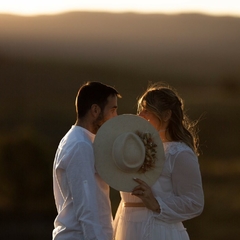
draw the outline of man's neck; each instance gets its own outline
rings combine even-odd
[[[95,134],[95,129],[94,131],[93,125],[90,121],[82,119],[77,119],[77,122],[76,120],[75,126],[79,126],[86,129],[92,133]]]

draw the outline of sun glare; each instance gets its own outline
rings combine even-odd
[[[84,1],[74,0],[63,0],[55,1],[43,0],[39,1],[21,0],[7,0],[5,1],[1,1],[0,6],[0,13],[7,13],[25,15],[47,14],[51,14],[69,11],[100,11],[123,12],[160,13],[194,12],[198,12],[214,14],[216,15],[221,14],[225,14],[236,15],[240,16],[240,1],[230,0],[226,1],[212,0],[204,0],[200,1],[192,0],[184,0],[180,1],[170,0],[166,1],[160,0],[159,1],[153,0],[144,1],[138,0],[123,0],[119,1],[105,0],[88,0]]]
[[[65,4],[64,1],[59,1],[56,5],[56,2],[43,0],[41,1],[32,1],[24,0],[20,1],[16,0],[8,0],[6,1],[2,1],[0,4],[0,12],[16,14],[25,15],[46,14],[44,13],[49,14],[64,11],[68,6],[67,1]]]

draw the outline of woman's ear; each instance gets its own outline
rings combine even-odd
[[[163,114],[163,121],[166,122],[170,120],[172,113],[173,112],[169,109],[170,110],[166,110]]]

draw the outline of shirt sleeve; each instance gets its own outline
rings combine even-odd
[[[155,218],[156,217],[164,221],[169,223],[173,223],[186,220],[200,215],[203,209],[204,203],[204,197],[203,193],[201,175],[199,167],[198,160],[197,156],[193,152],[187,151],[183,151],[178,154],[175,158],[172,171],[172,180],[173,192],[171,196],[164,199],[157,197],[161,210],[160,214],[155,214]]]
[[[91,145],[86,143],[79,143],[75,145],[75,150],[72,156],[69,164],[67,168],[67,174],[68,182],[72,196],[74,210],[77,219],[81,225],[86,239],[94,240],[96,239],[100,240],[104,240],[108,239],[104,234],[102,226],[100,223],[98,203],[98,192],[96,180],[95,176],[94,161],[94,157],[93,150]]]

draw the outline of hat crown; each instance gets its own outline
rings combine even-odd
[[[143,164],[144,163],[145,155],[145,149],[144,145],[142,141],[138,135],[132,132],[125,132],[117,137],[114,142],[112,151],[113,159],[117,167],[122,171],[130,173],[131,172],[137,172]]]

